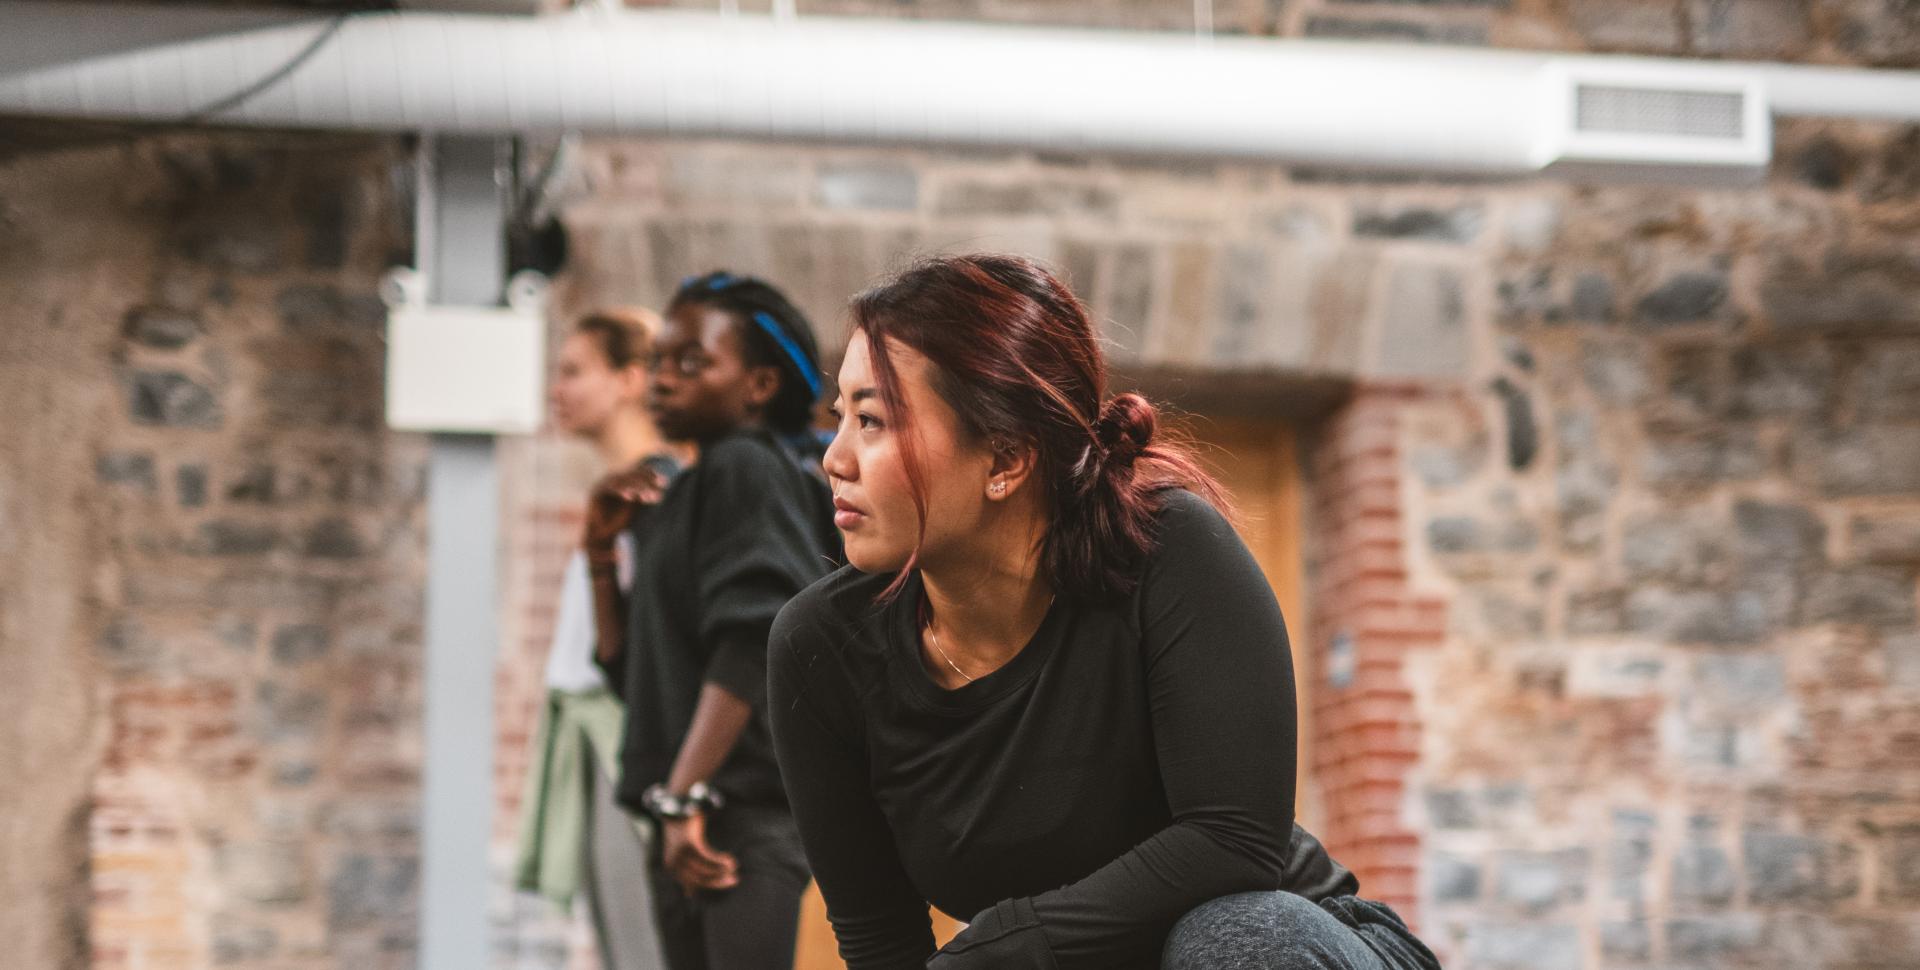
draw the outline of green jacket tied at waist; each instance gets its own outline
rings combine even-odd
[[[589,764],[602,773],[604,785],[618,782],[619,772],[618,756],[625,716],[623,705],[610,691],[601,688],[583,691],[550,690],[537,731],[523,801],[514,874],[515,888],[539,894],[563,908],[567,908],[581,885],[585,839],[591,796]]]

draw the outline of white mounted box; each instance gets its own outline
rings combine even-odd
[[[1761,74],[1709,66],[1602,59],[1563,59],[1548,63],[1542,88],[1546,123],[1541,146],[1545,171],[1559,176],[1620,181],[1684,182],[1729,185],[1753,184],[1763,179],[1771,159],[1772,135],[1766,88]]]
[[[399,430],[470,433],[529,433],[539,429],[544,415],[545,323],[541,316],[509,308],[410,306],[389,309],[386,381],[386,412],[389,426]]]

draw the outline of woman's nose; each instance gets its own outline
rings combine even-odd
[[[853,480],[855,469],[844,434],[837,434],[829,444],[822,458],[822,466],[830,478],[842,480]]]

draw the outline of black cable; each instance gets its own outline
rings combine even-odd
[[[193,124],[209,120],[215,116],[239,106],[289,76],[323,48],[339,31],[355,12],[350,11],[337,14],[321,32],[291,59],[255,82],[230,95],[183,116],[176,123]]]

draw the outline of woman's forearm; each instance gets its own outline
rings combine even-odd
[[[667,780],[668,789],[675,794],[685,794],[694,783],[709,780],[728,757],[751,719],[752,706],[728,690],[713,683],[705,683],[702,688],[686,738],[681,746]]]

